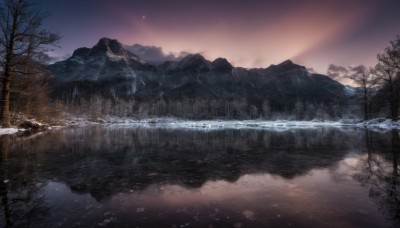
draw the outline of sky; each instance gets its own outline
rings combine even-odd
[[[38,0],[40,7],[51,14],[45,22],[45,26],[58,33],[63,37],[53,55],[65,58],[79,47],[93,47],[101,37],[114,38],[127,45],[139,44],[160,47],[165,55],[178,55],[182,52],[200,53],[210,60],[220,57],[228,59],[234,66],[250,68],[264,68],[288,59],[322,74],[327,74],[337,69],[351,70],[360,65],[373,66],[376,62],[376,54],[383,51],[390,41],[400,34],[400,0],[394,0],[215,0],[56,0]]]

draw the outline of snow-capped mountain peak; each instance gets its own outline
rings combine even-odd
[[[146,67],[146,63],[134,54],[124,49],[121,43],[114,39],[105,38],[101,38],[96,45],[91,48],[80,48],[74,51],[73,55],[69,58],[67,60],[56,63],[51,66],[52,71],[56,73],[57,78],[62,81],[77,81],[86,80],[90,81],[109,80],[113,80],[119,78],[125,79],[130,78],[136,78],[136,70]]]
[[[101,55],[105,54],[110,60],[115,61],[125,60],[126,61],[132,60],[144,63],[144,61],[141,61],[138,56],[124,49],[122,44],[118,41],[114,39],[106,38],[101,38],[97,44],[91,49],[90,55],[92,56]]]

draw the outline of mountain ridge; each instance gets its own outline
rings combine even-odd
[[[71,97],[72,91],[79,91],[80,96],[87,97],[94,95],[137,100],[141,102],[151,102],[162,100],[169,102],[187,99],[196,99],[238,100],[245,99],[248,104],[260,108],[266,101],[277,110],[285,110],[292,109],[297,102],[313,104],[338,105],[344,105],[349,97],[348,89],[340,83],[324,75],[309,73],[306,67],[294,63],[290,60],[264,68],[256,68],[248,69],[240,67],[235,67],[224,58],[218,58],[212,61],[208,60],[200,54],[188,54],[179,61],[166,61],[158,65],[147,63],[131,52],[115,39],[103,38],[91,48],[78,48],[70,58],[50,65],[50,70],[54,74],[56,82],[60,87],[54,96],[61,97]]]

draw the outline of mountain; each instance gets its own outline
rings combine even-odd
[[[121,46],[123,45],[116,40],[102,37],[96,45],[91,48],[80,48],[74,51],[73,55],[65,61],[58,62],[50,66],[51,70],[57,78],[57,79],[65,82],[78,81],[99,81],[121,79],[135,79],[137,76],[137,72],[144,71],[150,71],[155,68],[151,65],[147,64],[134,54],[126,50]]]
[[[216,58],[211,64],[213,70],[217,72],[224,73],[230,73],[232,71],[233,67],[225,58]]]
[[[144,61],[135,54],[127,50],[117,40],[102,38],[93,48],[78,48],[71,57],[64,61],[58,62],[49,67],[55,76],[58,88],[55,96],[65,99],[74,99],[78,97],[89,97],[93,95],[100,95],[106,97],[118,97],[150,103],[162,100],[168,103],[181,100],[193,99],[234,101],[245,100],[247,105],[252,105],[261,110],[264,102],[268,101],[272,109],[281,111],[292,110],[295,104],[300,101],[304,104],[322,104],[330,106],[335,105],[345,105],[349,97],[354,95],[342,84],[324,75],[309,73],[305,67],[296,64],[289,60],[283,62],[277,65],[272,65],[266,68],[248,69],[233,66],[225,58],[218,58],[212,61],[207,60],[201,54],[190,54],[177,61],[166,61],[158,65],[153,65]]]

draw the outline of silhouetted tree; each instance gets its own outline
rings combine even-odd
[[[357,85],[362,89],[363,93],[363,104],[364,116],[364,120],[368,120],[370,117],[370,113],[369,115],[370,110],[371,92],[371,87],[375,84],[373,79],[372,76],[371,71],[364,67],[362,67],[359,71],[349,76],[349,78],[353,80],[355,83]]]
[[[295,114],[296,120],[300,120],[303,119],[304,107],[304,105],[302,101],[298,100],[297,100],[295,104],[294,110]]]
[[[264,100],[264,102],[262,104],[262,110],[264,119],[268,119],[271,118],[271,108],[268,100]]]
[[[387,94],[389,100],[390,110],[390,117],[394,120],[398,120],[398,112],[400,96],[400,36],[397,36],[396,40],[390,41],[390,45],[386,48],[383,53],[377,55],[378,63],[372,71],[375,77],[376,81],[381,82],[382,88]]]

